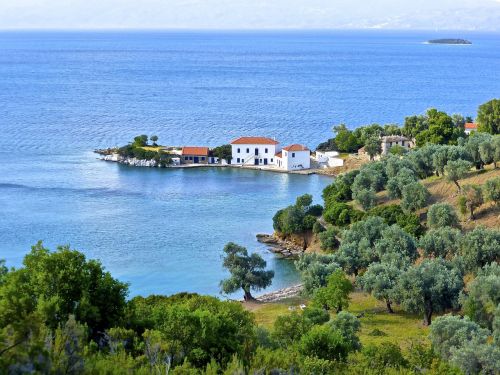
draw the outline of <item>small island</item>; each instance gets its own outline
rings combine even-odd
[[[469,45],[473,44],[469,41],[464,39],[459,39],[445,38],[443,39],[435,39],[427,41],[428,44],[444,44],[463,45]]]

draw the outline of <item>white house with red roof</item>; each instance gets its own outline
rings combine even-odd
[[[283,149],[276,154],[276,166],[281,169],[287,170],[288,171],[293,170],[310,169],[310,150],[306,147],[302,145],[298,144],[293,144],[282,148]]]
[[[478,128],[478,125],[475,123],[465,123],[464,128],[464,132],[469,135],[469,134],[473,132],[477,132]]]
[[[279,142],[273,139],[265,137],[241,137],[231,141],[232,153],[232,157],[231,164],[240,165],[250,165],[254,166],[267,165],[275,165],[275,155],[280,150],[279,146]]]

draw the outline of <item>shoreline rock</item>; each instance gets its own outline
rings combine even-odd
[[[158,163],[154,160],[146,160],[134,158],[123,157],[115,153],[110,154],[100,154],[103,155],[100,159],[106,161],[116,162],[122,164],[139,167],[159,167]]]
[[[264,234],[257,234],[256,237],[258,242],[265,244],[268,248],[268,250],[276,254],[278,254],[284,257],[296,257],[300,255],[304,252],[303,248],[289,241],[283,240],[274,235]]]
[[[296,285],[280,289],[276,291],[264,294],[256,297],[256,300],[260,302],[274,302],[299,295],[303,288],[303,284]]]

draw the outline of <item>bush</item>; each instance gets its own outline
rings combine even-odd
[[[329,207],[325,212],[323,216],[325,221],[333,225],[340,226],[346,226],[350,224],[358,221],[362,219],[364,213],[353,208],[349,205],[345,203],[336,203]]]
[[[310,331],[305,334],[300,341],[299,350],[303,355],[310,357],[314,357],[325,360],[344,361],[349,353],[349,344],[345,342],[345,340],[339,331],[333,329],[326,325],[312,327]]]
[[[316,221],[313,226],[312,230],[314,234],[319,234],[325,231],[326,230],[322,224],[318,221]]]
[[[438,203],[431,206],[430,207],[427,214],[427,221],[430,228],[439,228],[447,226],[452,227],[458,227],[459,223],[458,217],[454,209],[450,204],[444,203]]]
[[[319,234],[319,238],[321,243],[321,249],[325,251],[332,251],[336,249],[339,245],[340,243],[337,238],[338,232],[335,228],[331,227]]]

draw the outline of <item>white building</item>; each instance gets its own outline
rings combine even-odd
[[[275,154],[280,151],[279,142],[273,139],[264,137],[241,137],[231,142],[232,150],[232,157],[231,164],[240,165],[276,165]]]
[[[281,169],[288,170],[293,170],[310,169],[310,150],[306,147],[302,145],[298,144],[294,144],[285,147],[280,151],[275,154],[276,160],[275,164]]]
[[[315,154],[315,160],[323,167],[334,167],[343,166],[344,162],[344,160],[343,159],[339,157],[339,152],[335,151],[316,151]]]
[[[464,126],[464,130],[465,134],[469,135],[473,132],[477,132],[478,128],[478,125],[475,123],[466,123]]]
[[[397,145],[407,149],[413,148],[415,144],[413,140],[410,140],[410,139],[403,136],[395,135],[391,136],[385,136],[381,137],[381,147],[382,151],[381,154],[384,155],[388,153],[391,147],[395,146]],[[360,153],[358,150],[358,154]]]

